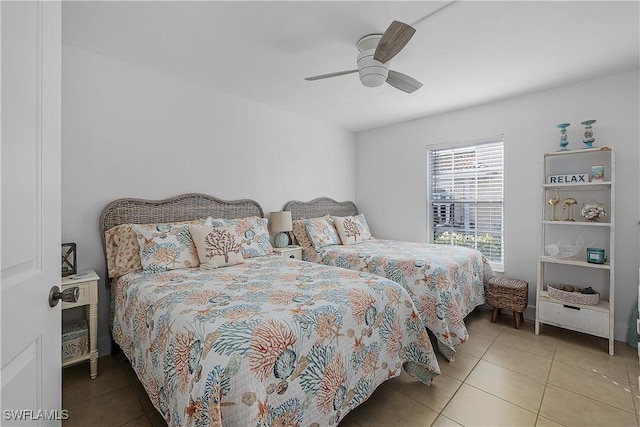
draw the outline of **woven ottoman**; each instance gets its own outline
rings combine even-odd
[[[523,313],[528,303],[528,282],[523,280],[495,275],[486,283],[486,297],[487,303],[493,307],[493,309],[491,321],[495,323],[502,309],[512,310],[514,318],[515,328],[519,330],[521,321],[524,321]]]

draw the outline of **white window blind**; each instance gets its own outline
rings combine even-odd
[[[429,150],[428,159],[428,196],[429,210],[432,214],[432,223],[428,228],[432,234],[431,238],[434,243],[472,247],[481,251],[492,264],[500,269],[503,263],[503,137],[497,137],[489,140],[450,147]]]

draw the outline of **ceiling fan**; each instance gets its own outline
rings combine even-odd
[[[453,0],[419,19],[411,25],[394,20],[383,34],[372,34],[365,36],[358,40],[357,47],[360,52],[357,57],[358,69],[334,72],[305,78],[307,82],[350,74],[358,72],[362,85],[369,87],[379,87],[385,82],[398,89],[407,93],[412,93],[422,87],[422,83],[407,75],[390,69],[389,61],[403,49],[415,33],[413,26],[431,17],[449,7],[460,2],[460,0]]]
[[[407,93],[411,93],[423,86],[419,81],[405,74],[389,69],[389,61],[401,51],[415,33],[415,29],[410,25],[394,20],[383,34],[372,34],[365,36],[358,40],[357,47],[360,52],[357,57],[358,69],[342,71],[304,78],[311,81],[339,76],[358,72],[363,85],[369,87],[377,87],[386,82],[392,86]]]

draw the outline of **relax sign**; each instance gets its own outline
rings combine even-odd
[[[589,182],[589,173],[578,173],[574,174],[550,175],[547,178],[547,184],[581,184]]]

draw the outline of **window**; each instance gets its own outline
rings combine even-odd
[[[432,213],[430,224],[428,224],[429,238],[432,243],[473,247],[482,252],[496,270],[503,271],[503,136],[482,141],[438,147],[428,151],[428,186],[428,212]]]

